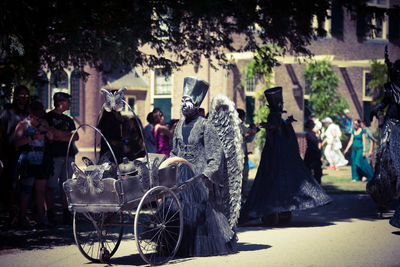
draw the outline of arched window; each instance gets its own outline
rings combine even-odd
[[[50,83],[50,87],[51,105],[52,109],[54,108],[54,104],[53,97],[55,93],[60,92],[69,93],[68,86],[68,77],[67,73],[63,70],[59,70],[51,74]]]
[[[71,100],[70,115],[74,117],[79,116],[80,112],[80,73],[79,69],[75,69],[71,74],[70,82],[71,94],[72,97]]]
[[[47,76],[47,74],[42,70],[40,70],[38,74],[38,78],[36,84],[37,93],[38,99],[43,105],[45,109],[48,109],[49,107],[48,94],[48,86],[49,82]]]

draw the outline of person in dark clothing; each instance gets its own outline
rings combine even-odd
[[[20,218],[19,222],[22,227],[31,227],[27,216],[27,210],[30,198],[33,188],[35,193],[35,205],[37,216],[36,220],[39,226],[51,226],[45,215],[45,192],[47,180],[52,171],[52,166],[49,166],[49,161],[46,156],[46,137],[52,139],[52,133],[48,131],[48,126],[47,121],[43,119],[44,111],[43,105],[39,102],[35,101],[31,103],[28,117],[17,124],[14,135],[14,145],[21,151],[18,162],[18,171],[20,178],[20,186],[21,190],[20,201]]]
[[[74,130],[77,130],[74,121],[68,116],[62,113],[69,110],[71,101],[70,100],[71,96],[68,94],[59,92],[54,94],[53,100],[55,108],[44,115],[48,123],[54,139],[49,144],[49,149],[53,159],[53,166],[54,171],[52,176],[47,180],[46,195],[47,215],[50,222],[55,224],[54,201],[54,191],[57,186],[60,188],[63,211],[63,223],[68,224],[72,224],[72,218],[68,208],[66,197],[63,189],[62,184],[68,177],[66,177],[66,168],[68,168],[68,173],[72,175],[71,161],[72,163],[77,152],[78,152],[74,143],[79,139],[79,135],[75,133],[71,148],[67,157],[68,145]]]
[[[118,162],[118,164],[122,162],[123,154],[123,141],[122,136],[123,118],[120,112],[114,110],[108,111],[104,110],[99,122],[98,127],[111,146],[114,153]],[[100,157],[109,151],[109,147],[107,146],[106,142],[102,137],[101,142],[100,153]]]
[[[249,143],[253,141],[256,133],[257,132],[255,128],[250,128],[244,125],[245,122],[246,114],[244,110],[242,109],[237,109],[238,115],[241,122],[240,126],[241,132],[243,136],[243,142],[242,147],[244,154],[244,166],[243,170],[242,189],[242,199],[246,199],[248,191],[247,187],[248,183],[249,168],[249,164],[248,162],[249,160],[248,155],[249,153],[247,147],[247,143]]]
[[[152,134],[154,126],[153,117],[153,112],[149,112],[146,118],[146,119],[148,123],[145,127],[144,130],[144,139],[147,154],[148,153],[156,153],[157,151],[157,146],[156,141],[154,138],[153,134]]]
[[[385,54],[385,61],[389,71],[389,81],[384,84],[384,99],[372,111],[370,115],[371,122],[375,116],[379,117],[379,113],[385,111],[383,120],[380,126],[380,145],[376,155],[375,169],[372,180],[368,182],[366,188],[371,197],[378,204],[378,216],[382,217],[384,211],[388,209],[394,198],[399,197],[400,189],[400,102],[400,59],[397,59],[394,63],[390,62],[386,49]],[[394,218],[391,222],[393,226],[400,228],[400,221],[399,216],[400,208],[398,208],[395,214]]]
[[[14,134],[16,125],[28,116],[28,111],[30,94],[28,88],[22,85],[16,87],[14,90],[12,104],[5,108],[1,114],[0,119],[2,131],[2,147],[7,154],[2,158],[4,167],[1,175],[2,187],[1,195],[5,197],[9,214],[9,223],[13,224],[17,222],[16,202],[17,166],[19,155],[19,153],[14,145]]]
[[[145,156],[145,152],[144,145],[140,130],[142,126],[140,120],[133,117],[129,118],[130,117],[124,117],[122,127],[123,152],[123,157],[127,157],[129,160],[133,160],[137,158]]]
[[[239,222],[243,224],[253,219],[261,218],[265,224],[287,223],[291,218],[291,211],[308,209],[328,204],[331,200],[311,174],[300,156],[298,143],[296,135],[291,124],[295,119],[291,116],[285,121],[281,116],[283,112],[282,87],[275,87],[264,92],[269,105],[270,112],[265,126],[266,130],[266,141],[262,153],[260,162],[255,179],[247,199],[241,210]]]
[[[304,162],[319,184],[321,184],[322,170],[321,152],[320,145],[322,141],[313,130],[315,128],[315,124],[313,120],[310,119],[306,121],[305,127],[307,147],[306,152],[304,158]]]

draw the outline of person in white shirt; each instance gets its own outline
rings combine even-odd
[[[331,118],[328,117],[322,120],[327,128],[325,132],[325,137],[322,146],[326,145],[326,149],[325,147],[324,154],[326,159],[329,163],[328,169],[336,170],[339,166],[346,166],[348,162],[345,158],[341,151],[342,145],[341,140],[340,142],[341,131],[338,125],[334,124]]]

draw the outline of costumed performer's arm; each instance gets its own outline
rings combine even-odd
[[[214,182],[219,184],[217,175],[220,168],[222,164],[223,156],[222,144],[221,143],[217,131],[211,123],[207,121],[204,126],[205,127],[204,132],[204,140],[206,163],[207,164],[203,172],[204,175],[210,180]]]
[[[183,122],[183,120],[180,120],[177,125],[173,135],[172,146],[172,148],[170,152],[170,157],[176,157],[178,153],[177,149],[178,149],[177,141],[178,131],[181,131],[181,126]]]

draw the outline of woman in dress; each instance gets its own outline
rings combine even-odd
[[[156,142],[157,148],[157,149],[156,153],[160,154],[164,154],[167,158],[168,156],[169,158],[171,149],[170,146],[169,141],[173,136],[174,130],[172,127],[171,129],[166,125],[164,125],[164,116],[161,110],[157,109],[153,111],[153,119],[154,127],[152,130],[153,135]]]
[[[308,209],[324,205],[332,201],[329,197],[318,183],[312,176],[299,154],[299,148],[296,135],[291,124],[294,120],[291,115],[286,121],[281,116],[283,112],[282,87],[275,87],[264,92],[268,102],[270,111],[266,125],[266,142],[263,149],[260,162],[255,179],[248,197],[241,211],[239,221],[242,225],[252,219],[261,218],[265,224],[271,224],[284,223],[289,221],[291,217],[291,211]]]
[[[325,157],[329,164],[328,169],[336,170],[339,166],[346,166],[348,162],[345,158],[341,151],[342,145],[340,138],[341,136],[341,131],[338,125],[333,122],[331,118],[328,117],[322,120],[327,128],[325,132],[325,138],[323,142],[322,141],[322,146],[326,145],[324,152]]]
[[[370,181],[373,176],[373,170],[367,160],[366,142],[366,132],[361,126],[361,120],[355,120],[353,124],[354,129],[351,132],[351,136],[346,148],[344,152],[346,154],[350,147],[352,148],[351,157],[351,165],[352,181],[360,181],[363,176],[363,181],[367,180]]]
[[[18,162],[18,170],[21,179],[20,214],[20,222],[22,227],[30,227],[27,217],[27,210],[29,203],[29,199],[34,187],[35,193],[35,204],[37,215],[37,221],[40,226],[49,226],[49,222],[45,216],[45,195],[46,183],[51,171],[51,160],[45,158],[45,137],[52,138],[51,132],[49,131],[47,121],[43,119],[44,112],[43,105],[39,102],[35,101],[30,105],[30,109],[28,117],[17,124],[14,136],[14,144],[21,152]]]

